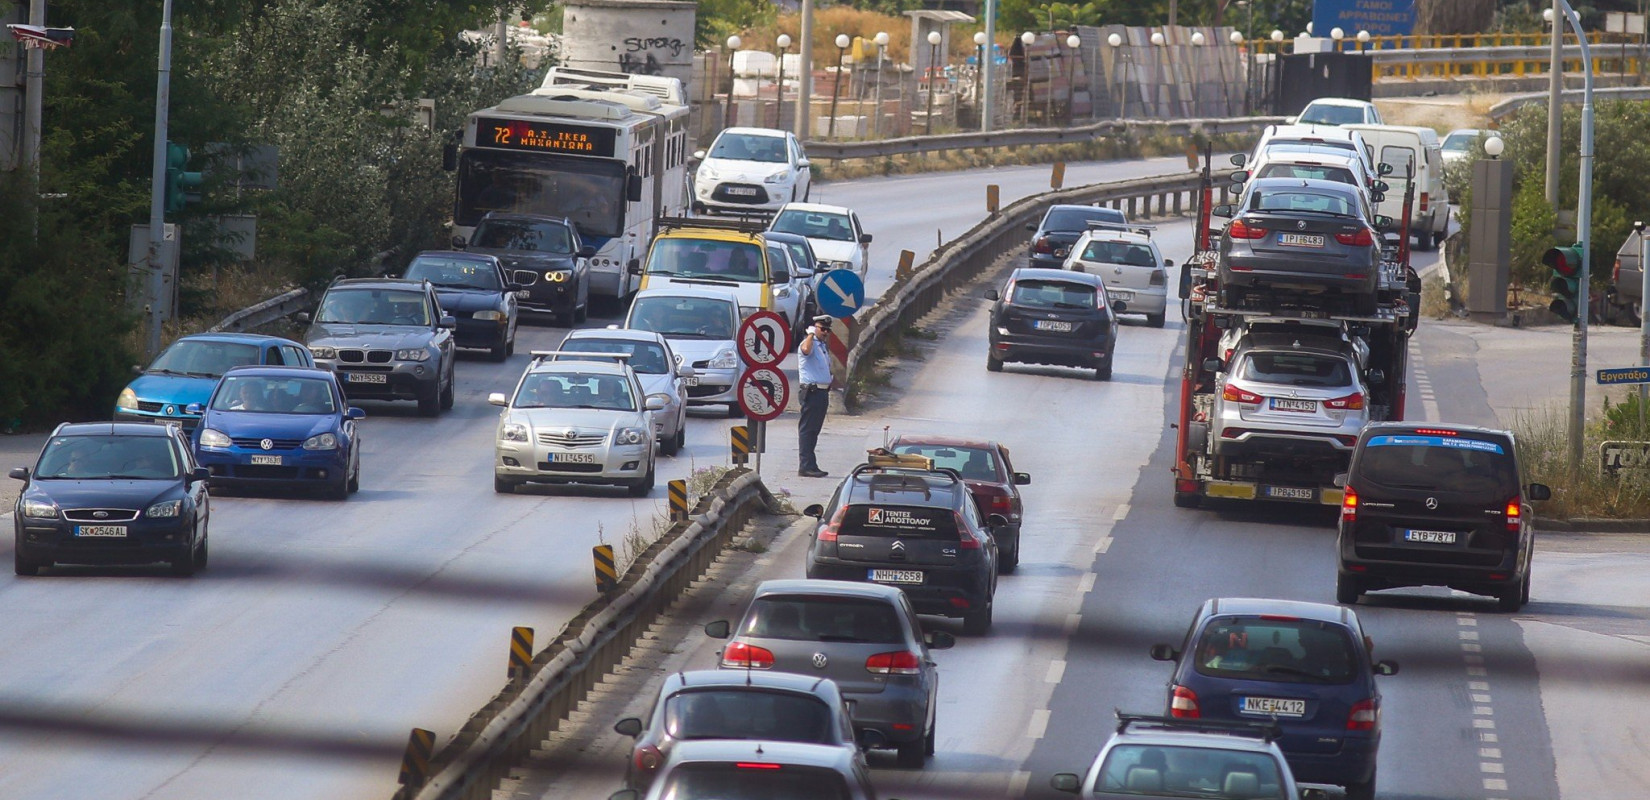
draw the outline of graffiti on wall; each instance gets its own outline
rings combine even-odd
[[[623,48],[618,57],[620,70],[629,74],[660,75],[664,74],[664,66],[659,57],[664,54],[677,58],[690,45],[677,37],[627,37],[623,43]]]

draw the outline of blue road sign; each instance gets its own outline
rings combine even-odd
[[[865,289],[862,279],[852,270],[839,268],[829,271],[817,284],[817,302],[821,312],[833,317],[839,318],[852,317],[865,303]]]
[[[1650,383],[1650,368],[1642,367],[1599,369],[1596,373],[1597,384],[1604,385],[1641,384]]]
[[[1342,28],[1346,38],[1351,41],[1361,29],[1375,36],[1406,35],[1413,33],[1415,19],[1414,0],[1315,0],[1313,4],[1313,34],[1319,37],[1328,37],[1333,28]]]

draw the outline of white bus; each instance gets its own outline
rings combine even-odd
[[[658,217],[687,215],[688,105],[679,79],[561,68],[551,68],[540,88],[468,115],[459,149],[449,157],[447,167],[457,171],[453,234],[468,239],[477,223],[487,212],[533,213],[569,218],[578,229],[584,242],[597,250],[590,262],[590,292],[623,300],[635,290],[636,279],[626,266],[646,253]]]

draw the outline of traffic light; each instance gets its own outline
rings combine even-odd
[[[202,172],[185,171],[191,154],[186,146],[168,141],[166,153],[165,211],[174,214],[181,211],[187,202],[198,201],[198,195],[192,195],[192,190],[197,189],[203,182]]]
[[[1542,256],[1542,263],[1553,271],[1553,275],[1548,286],[1554,297],[1548,309],[1554,314],[1572,323],[1577,322],[1579,303],[1578,295],[1584,255],[1579,245],[1549,248]]]

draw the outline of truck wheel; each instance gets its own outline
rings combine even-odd
[[[1201,503],[1201,495],[1191,492],[1176,492],[1174,495],[1174,505],[1179,508],[1195,509],[1199,507]]]
[[[1418,252],[1425,252],[1431,249],[1432,241],[1432,236],[1429,232],[1422,231],[1414,233],[1414,250]]]

